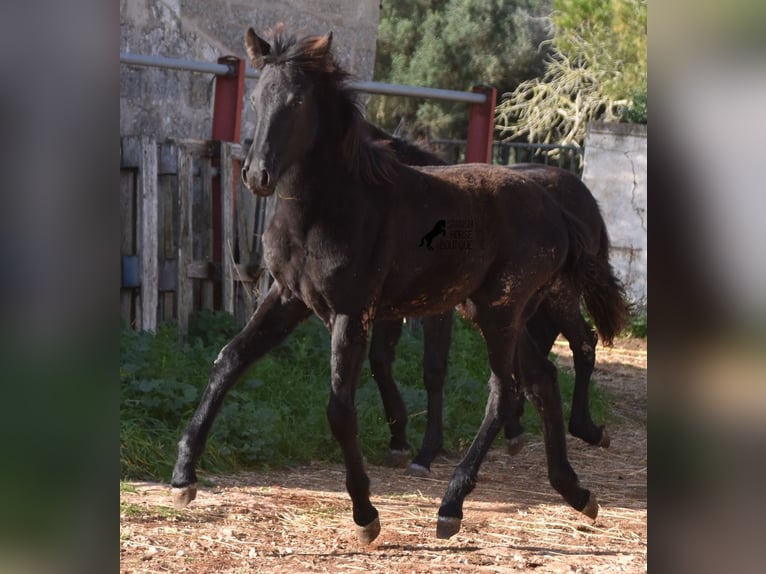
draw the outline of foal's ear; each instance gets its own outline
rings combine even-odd
[[[245,42],[247,54],[254,68],[259,69],[263,66],[263,58],[271,52],[271,47],[269,43],[257,35],[252,27],[249,27],[245,35]]]
[[[314,38],[310,45],[307,46],[307,50],[320,59],[325,58],[330,52],[333,35],[332,30],[323,36],[318,36]]]

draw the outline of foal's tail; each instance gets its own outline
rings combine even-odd
[[[599,250],[596,254],[589,252],[584,248],[582,223],[569,213],[564,213],[569,221],[570,243],[570,251],[569,272],[582,295],[588,312],[592,318],[601,340],[605,346],[611,346],[615,338],[627,324],[631,313],[631,307],[626,298],[624,287],[619,279],[615,275],[609,260],[609,240],[605,224],[601,224],[600,243]]]

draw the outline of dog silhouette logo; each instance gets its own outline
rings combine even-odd
[[[419,248],[425,246],[429,250],[433,250],[432,242],[435,237],[442,235],[446,236],[446,220],[438,220],[431,230],[422,237],[419,244]]]

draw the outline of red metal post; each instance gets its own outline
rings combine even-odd
[[[239,143],[241,122],[244,94],[244,84],[246,64],[245,60],[234,56],[225,56],[218,59],[218,63],[228,65],[232,72],[228,75],[217,75],[215,81],[214,104],[212,123],[212,139],[229,142]],[[223,255],[220,176],[215,176],[212,183],[212,203],[213,260],[219,270]],[[214,282],[214,308],[221,308],[221,282]],[[232,178],[234,185],[234,197],[236,202],[236,184],[239,176]],[[221,169],[219,159],[213,158],[213,166]],[[239,173],[238,161],[235,161],[233,167],[235,175]],[[222,168],[228,169],[229,165]]]
[[[476,93],[482,93],[486,95],[486,101],[481,104],[471,104],[467,139],[466,158],[466,163],[490,163],[491,159],[494,125],[494,120],[497,92],[495,88],[487,86],[475,86],[471,90]]]

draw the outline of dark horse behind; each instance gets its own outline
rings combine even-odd
[[[254,362],[287,337],[301,321],[316,313],[331,332],[331,389],[327,412],[330,428],[342,451],[354,521],[360,541],[371,542],[380,533],[379,513],[370,501],[369,481],[359,446],[354,398],[373,319],[444,313],[455,307],[479,328],[487,344],[491,373],[486,413],[474,440],[452,476],[438,513],[437,537],[449,537],[461,528],[463,499],[473,490],[482,460],[506,419],[518,372],[526,394],[542,416],[550,483],[572,507],[595,519],[599,509],[595,496],[581,485],[568,460],[556,369],[535,345],[525,326],[545,295],[574,286],[595,299],[602,299],[611,287],[611,271],[583,249],[584,235],[581,224],[551,199],[544,189],[519,172],[481,164],[414,169],[399,162],[388,149],[371,141],[344,72],[331,52],[331,35],[294,39],[278,34],[271,44],[248,29],[246,37],[248,55],[262,74],[251,98],[257,115],[253,140],[241,174],[251,192],[265,196],[276,193],[282,198],[263,236],[264,259],[276,282],[247,325],[222,350],[213,365],[206,390],[180,441],[172,482],[177,505],[186,505],[196,496],[196,464],[227,392]],[[471,219],[477,232],[470,251],[417,250],[423,227],[441,219]]]
[[[590,444],[607,448],[611,440],[605,428],[594,423],[591,417],[588,398],[590,378],[594,368],[597,337],[580,312],[580,291],[573,289],[546,297],[530,319],[527,327],[539,349],[545,354],[549,353],[559,332],[567,338],[574,359],[575,381],[569,427],[570,433]],[[424,345],[423,378],[427,393],[427,423],[422,445],[407,469],[408,475],[429,476],[430,464],[441,449],[443,440],[442,405],[453,319],[451,312],[423,318]],[[508,168],[521,172],[544,188],[554,200],[581,221],[584,232],[584,249],[600,260],[603,266],[609,266],[609,237],[598,204],[588,188],[575,174],[556,167],[538,164],[516,164]],[[388,464],[396,466],[409,461],[410,447],[406,438],[407,410],[393,377],[392,368],[395,347],[402,333],[402,320],[387,320],[377,319],[374,324],[369,353],[371,371],[379,388],[391,434]],[[616,280],[609,300],[604,302],[586,301],[586,306],[601,305],[600,309],[590,311],[602,342],[608,346],[624,325],[629,314],[629,307]],[[387,144],[399,160],[410,165],[446,165],[440,157],[369,124],[368,129],[373,139]],[[523,429],[521,422],[524,405],[523,393],[513,397],[505,430],[509,453],[514,454],[523,446]]]

